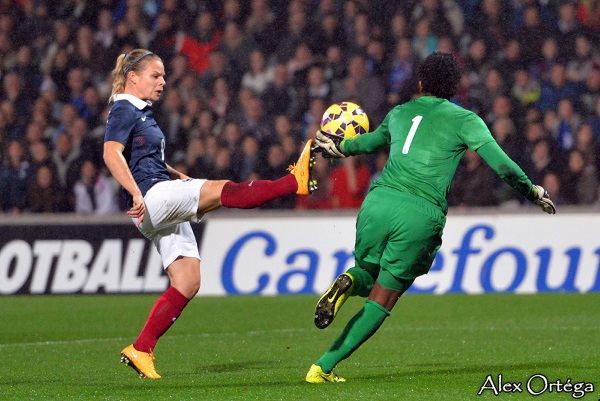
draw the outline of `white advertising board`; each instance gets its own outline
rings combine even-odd
[[[410,291],[439,294],[459,292],[472,293],[510,292],[515,293],[600,291],[600,218],[599,214],[575,214],[551,215],[516,214],[449,216],[443,238],[443,244],[429,273],[416,280]],[[354,242],[355,217],[319,216],[312,217],[244,217],[208,219],[200,248],[202,259],[202,282],[201,295],[319,293],[325,290],[336,276],[353,265],[352,251]]]

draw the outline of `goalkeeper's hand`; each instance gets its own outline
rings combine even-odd
[[[316,134],[316,141],[317,146],[314,151],[322,152],[324,158],[344,158],[348,156],[343,153],[340,143],[341,145],[342,138],[335,135],[330,134],[320,130]]]
[[[532,194],[529,195],[528,200],[533,203],[537,205],[545,212],[549,214],[556,214],[556,209],[554,205],[549,196],[548,192],[541,186],[537,185],[533,185]]]

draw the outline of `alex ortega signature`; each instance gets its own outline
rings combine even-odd
[[[573,399],[580,399],[589,393],[594,393],[594,384],[586,382],[574,382],[571,378],[567,378],[564,382],[561,379],[551,380],[543,374],[535,374],[529,377],[525,382],[519,381],[514,382],[504,380],[503,375],[499,374],[495,377],[489,374],[477,393],[480,396],[486,392],[490,392],[497,396],[502,393],[527,393],[533,396],[538,396],[547,393],[570,393]]]

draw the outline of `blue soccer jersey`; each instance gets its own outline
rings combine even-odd
[[[105,141],[115,141],[123,144],[125,148],[123,154],[135,180],[143,195],[155,184],[162,181],[171,179],[164,160],[165,148],[165,136],[153,117],[153,113],[150,104],[131,95],[121,94],[115,97],[115,101],[109,113],[106,128]],[[128,193],[128,202],[131,202],[131,197]]]

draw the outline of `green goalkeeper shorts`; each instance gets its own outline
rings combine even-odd
[[[444,213],[433,204],[416,196],[385,187],[376,187],[371,190],[362,205],[356,221],[356,238],[354,254],[357,266],[368,271],[373,275],[378,274],[374,270],[379,269],[377,281],[384,287],[396,291],[405,291],[415,278],[428,272],[442,243],[442,235],[446,220]]]

